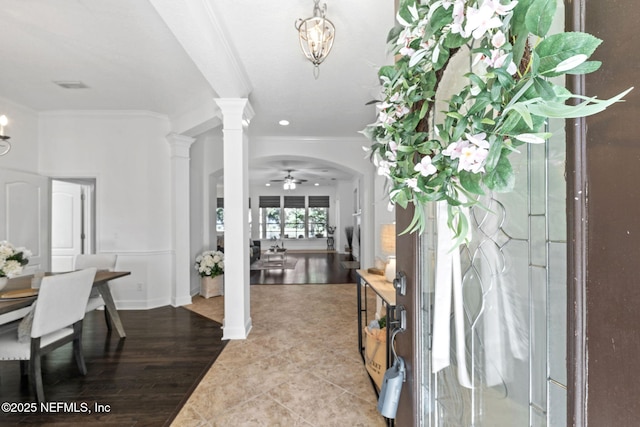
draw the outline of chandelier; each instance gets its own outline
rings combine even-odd
[[[8,120],[5,115],[1,115],[0,118],[0,157],[6,154],[11,150],[11,145],[9,141],[10,136],[4,134],[4,127],[8,125]]]
[[[319,0],[314,0],[313,16],[306,19],[297,19],[295,26],[299,33],[299,41],[304,54],[314,65],[314,77],[317,79],[319,75],[319,66],[327,57],[332,47],[335,33],[335,27],[329,20],[325,18],[326,8],[326,4],[323,4],[322,9],[319,5]]]

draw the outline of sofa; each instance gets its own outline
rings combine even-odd
[[[250,264],[259,259],[261,255],[261,244],[260,240],[253,240],[249,239],[249,254]],[[217,240],[217,250],[224,253],[224,236],[219,236]]]
[[[250,264],[259,259],[261,254],[261,244],[260,240],[250,240],[249,250],[250,258]]]

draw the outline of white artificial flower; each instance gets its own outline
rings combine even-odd
[[[427,155],[422,158],[421,162],[414,166],[414,170],[419,172],[423,176],[428,176],[437,173],[437,169],[432,163],[431,157]]]
[[[492,37],[491,42],[493,46],[493,47],[497,49],[502,47],[506,42],[506,37],[504,33],[500,30],[498,30]]]

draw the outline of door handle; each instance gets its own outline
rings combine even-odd
[[[393,281],[394,286],[396,290],[401,296],[405,296],[406,294],[406,276],[404,272],[401,271],[396,274],[396,278]]]

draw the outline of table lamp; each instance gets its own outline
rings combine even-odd
[[[396,259],[395,255],[396,247],[396,228],[395,224],[383,224],[381,227],[381,246],[382,252],[388,256],[385,271],[385,277],[388,282],[393,282],[396,274]]]

